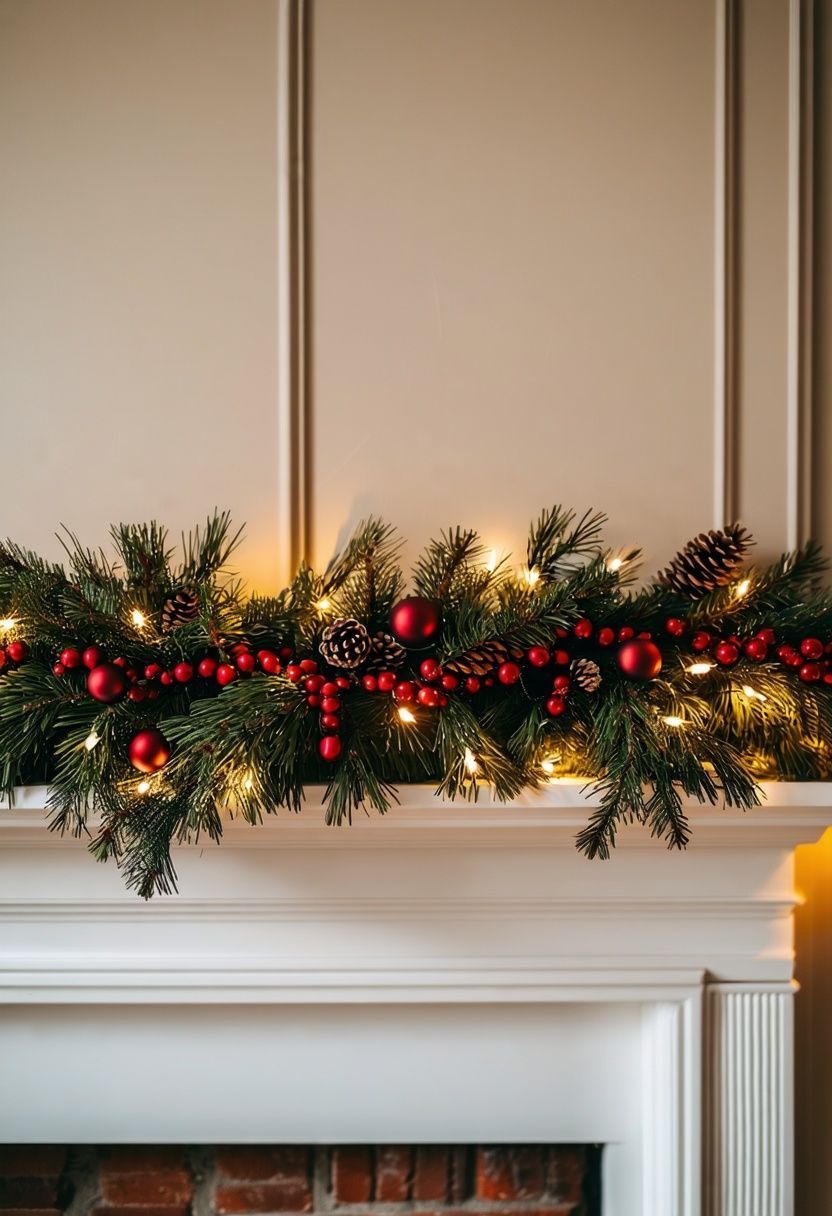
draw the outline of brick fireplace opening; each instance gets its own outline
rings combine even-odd
[[[237,1216],[248,1213],[312,1213],[316,1216],[520,1216],[597,1216],[600,1212],[600,1147],[581,1145],[251,1146],[201,1147],[146,1146],[77,1147],[0,1145],[0,1216]]]

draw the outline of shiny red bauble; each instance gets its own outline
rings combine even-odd
[[[412,647],[425,646],[437,637],[441,624],[441,610],[438,602],[419,596],[410,596],[398,602],[391,611],[391,630],[398,642],[403,645]]]
[[[617,660],[619,668],[624,675],[632,679],[649,680],[656,678],[660,673],[662,666],[662,656],[658,648],[652,641],[645,639],[631,639],[621,645],[618,651]]]
[[[592,635],[594,627],[592,622],[588,619],[582,619],[577,622],[573,629],[574,635],[578,638],[584,640],[589,639]]]
[[[563,697],[553,696],[546,701],[546,710],[549,715],[554,717],[559,716],[565,712],[566,708],[566,703]]]
[[[521,677],[521,670],[518,664],[511,661],[507,661],[499,666],[497,670],[497,677],[500,682],[505,685],[512,685],[518,682]]]
[[[59,658],[65,669],[73,669],[82,666],[82,655],[80,651],[75,648],[65,648],[61,653]]]
[[[192,664],[186,661],[181,661],[174,666],[173,671],[173,675],[176,682],[184,684],[189,682],[193,678],[194,672]]]
[[[129,758],[133,767],[144,773],[152,773],[158,771],[168,762],[171,752],[170,745],[159,729],[149,728],[139,732],[131,739],[128,750]]]
[[[415,701],[418,690],[416,684],[410,681],[400,681],[395,686],[393,693],[397,702],[408,703]]]
[[[714,649],[714,656],[717,662],[723,666],[731,666],[737,662],[739,658],[739,649],[737,645],[730,641],[720,641]]]
[[[550,660],[550,652],[544,646],[531,646],[527,652],[526,657],[529,663],[533,666],[539,668],[546,666]]]
[[[342,751],[342,744],[338,735],[332,734],[321,738],[318,745],[320,755],[326,762],[333,762],[338,759]]]
[[[691,648],[696,652],[701,652],[707,650],[711,644],[712,640],[712,636],[706,631],[697,631],[691,639]]]
[[[235,680],[237,675],[236,669],[232,665],[225,663],[221,663],[216,670],[215,677],[218,683],[222,686],[226,686]]]
[[[253,672],[256,666],[256,657],[249,651],[246,650],[238,652],[235,658],[235,665],[240,672],[247,674]]]
[[[671,617],[665,621],[665,628],[666,632],[675,637],[682,636],[687,627],[687,623],[683,618]]]
[[[612,644],[615,640],[615,630],[608,626],[605,626],[598,630],[597,641],[600,646],[606,647]]]
[[[93,668],[88,674],[86,682],[87,690],[92,697],[100,702],[108,704],[114,702],[124,695],[127,689],[128,681],[124,672],[120,667],[106,663]]]
[[[757,662],[761,662],[766,659],[768,652],[768,647],[765,641],[761,637],[756,637],[749,640],[744,647],[744,652],[747,657]]]
[[[211,657],[206,657],[199,662],[197,670],[201,678],[211,678],[215,676],[218,665],[217,660]]]
[[[807,659],[811,661],[817,660],[821,658],[824,652],[823,643],[818,639],[813,637],[809,637],[803,639],[800,643],[800,653]]]
[[[6,648],[6,652],[9,659],[16,663],[21,663],[25,661],[29,654],[29,648],[26,642],[22,640],[16,640],[9,643]]]
[[[816,682],[821,679],[822,671],[820,665],[816,662],[807,662],[802,665],[798,673],[800,679],[804,682]]]
[[[104,654],[100,647],[92,645],[85,649],[82,655],[82,660],[83,664],[87,669],[91,669],[101,664],[104,660]]]

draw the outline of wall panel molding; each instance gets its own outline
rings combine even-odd
[[[714,442],[713,465],[713,525],[718,529],[734,518],[736,511],[736,480],[735,457],[736,427],[736,371],[735,360],[736,328],[736,242],[737,100],[738,53],[736,0],[715,0],[715,89],[714,172],[715,194],[714,233]]]

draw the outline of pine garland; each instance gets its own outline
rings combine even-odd
[[[114,561],[64,532],[65,565],[48,562],[8,540],[0,549],[0,787],[10,802],[18,785],[49,782],[51,827],[81,836],[96,811],[95,858],[116,860],[128,885],[144,897],[177,889],[170,845],[203,837],[219,841],[229,807],[253,823],[281,808],[300,810],[306,785],[325,782],[327,822],[343,823],[362,805],[385,812],[399,783],[430,781],[449,797],[475,798],[485,784],[503,801],[567,773],[586,777],[600,797],[576,843],[589,856],[608,857],[623,824],[637,820],[674,848],[689,843],[683,797],[750,808],[757,803],[759,779],[824,780],[832,771],[832,594],[820,582],[826,566],[814,543],[763,569],[740,565],[751,538],[736,524],[688,542],[663,574],[633,591],[638,550],[615,556],[602,545],[603,516],[553,507],[532,524],[522,569],[490,561],[477,533],[454,527],[429,544],[414,567],[408,601],[396,533],[379,519],[367,520],[322,574],[302,565],[291,585],[275,597],[249,596],[227,567],[241,536],[219,512],[183,540],[177,563],[164,528],[154,523],[113,528]]]

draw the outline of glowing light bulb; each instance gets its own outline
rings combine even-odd
[[[328,612],[331,608],[331,601],[326,596],[317,601],[316,607],[319,612],[324,613]]]
[[[614,573],[619,571],[622,567],[624,563],[624,558],[617,556],[607,560],[607,568],[609,571]]]
[[[686,668],[687,674],[698,675],[703,675],[712,670],[715,664],[705,661],[701,661],[692,664]]]
[[[416,717],[410,709],[403,705],[397,708],[398,716],[401,722],[407,724],[411,724],[416,722]]]
[[[472,775],[477,773],[479,769],[478,763],[475,757],[469,748],[466,748],[464,755],[464,763],[467,770]]]
[[[0,631],[4,632],[8,632],[14,628],[17,623],[15,619],[11,618],[8,618],[0,620]]]
[[[100,741],[100,737],[93,730],[86,739],[83,745],[87,751],[92,751],[97,746]]]
[[[485,568],[488,573],[493,573],[496,569],[498,562],[497,550],[491,548],[485,563]]]
[[[759,693],[758,691],[747,685],[743,685],[742,690],[743,694],[750,700],[758,700],[762,702],[766,702],[768,698],[763,694]]]
[[[147,620],[143,612],[137,608],[133,608],[131,615],[132,623],[136,628],[141,629],[145,627],[147,623]]]
[[[736,587],[735,592],[737,598],[743,598],[749,592],[751,585],[750,579],[746,578],[741,581]]]
[[[540,766],[543,771],[549,775],[553,774],[555,771],[555,762],[550,759],[543,759]]]
[[[149,792],[150,788],[150,782],[146,780],[143,780],[137,783],[136,790],[138,794],[143,796]]]
[[[665,725],[675,728],[678,728],[684,726],[684,719],[675,715],[662,716],[662,720]]]
[[[522,576],[525,580],[529,587],[533,587],[540,580],[540,571],[534,568],[527,568],[522,572]]]
[[[253,781],[251,776],[247,775],[244,779],[242,784],[244,789],[248,791],[252,789],[253,785]]]

